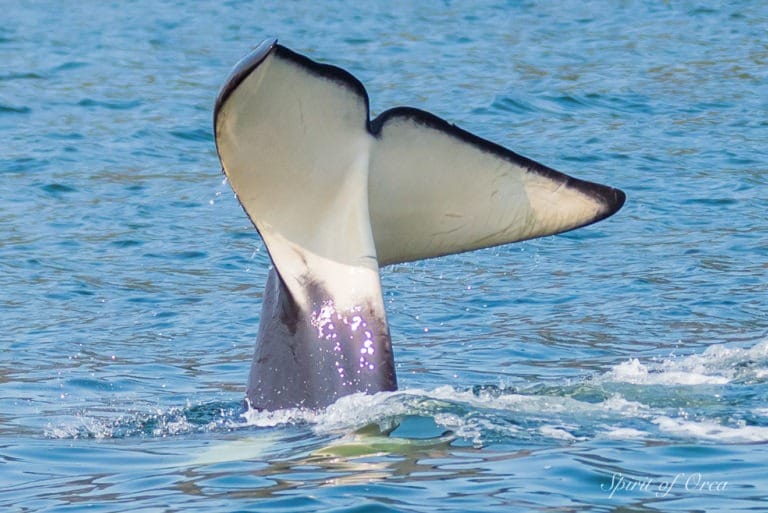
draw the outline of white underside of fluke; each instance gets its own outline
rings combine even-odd
[[[528,170],[522,165],[468,143],[457,135],[422,123],[406,113],[389,116],[372,150],[369,182],[371,219],[380,264],[416,260],[508,243],[561,232],[577,227],[599,216],[606,206],[578,189],[566,186],[564,182]]]
[[[243,75],[229,79],[232,87],[217,106],[215,125],[217,145],[225,173],[243,206],[264,239],[279,274],[297,303],[302,304],[309,284],[320,283],[341,309],[358,305],[363,298],[375,298],[375,307],[383,312],[378,273],[378,266],[476,249],[566,231],[605,217],[617,208],[589,187],[617,193],[623,203],[623,194],[612,189],[572,179],[466,133],[433,116],[414,109],[392,109],[369,124],[368,101],[363,86],[343,70],[315,63],[274,43],[262,45],[250,65],[246,58],[235,71]]]
[[[278,270],[283,281],[297,303],[307,312],[330,306],[340,313],[353,313],[361,304],[368,303],[380,317],[384,318],[383,302],[378,300],[370,301],[371,298],[381,297],[380,279],[375,257],[363,258],[357,263],[346,263],[319,255],[300,246],[267,227],[262,232],[262,236],[270,250],[270,255]],[[329,294],[325,305],[313,305],[308,303],[308,295],[304,292],[313,285],[318,285]],[[330,241],[335,241],[337,236],[331,236]]]
[[[340,311],[353,308],[366,298],[380,296],[378,268],[368,209],[368,173],[370,149],[373,139],[365,130],[366,105],[360,97],[328,80],[314,79],[306,70],[292,62],[270,55],[233,93],[219,114],[217,128],[219,149],[227,176],[240,201],[263,237],[277,270],[296,302],[309,311],[314,306],[306,304],[306,287],[311,284],[320,284],[331,296]],[[383,304],[377,300],[377,307],[383,313]]]

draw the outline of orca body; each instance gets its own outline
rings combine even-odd
[[[461,129],[426,111],[400,106],[369,120],[369,98],[363,85],[349,73],[337,67],[316,62],[281,45],[274,39],[265,41],[237,64],[217,98],[214,115],[215,140],[223,169],[240,202],[266,244],[273,266],[269,274],[247,394],[251,406],[258,409],[323,408],[348,393],[390,391],[398,388],[378,270],[380,266],[440,256],[564,232],[599,221],[618,211],[626,200],[623,191],[572,178]]]

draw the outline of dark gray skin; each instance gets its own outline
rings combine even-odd
[[[328,305],[328,295],[318,283],[308,282],[306,289],[313,311],[303,312],[273,267],[269,273],[263,302],[260,326],[248,384],[247,397],[251,407],[260,410],[272,410],[294,408],[321,409],[333,403],[342,396],[357,392],[370,393],[397,390],[394,361],[387,322],[376,315],[371,305],[361,305],[355,316],[322,315],[324,305]]]

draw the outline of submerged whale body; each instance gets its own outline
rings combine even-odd
[[[273,264],[267,281],[258,336],[246,396],[253,408],[272,410],[297,407],[321,408],[350,393],[395,390],[398,386],[379,277],[380,266],[450,254],[564,232],[602,220],[619,210],[625,201],[624,193],[611,187],[575,179],[465,131],[426,111],[405,107],[392,108],[370,121],[368,96],[363,85],[344,69],[314,61],[271,40],[264,41],[236,65],[216,100],[214,116],[215,140],[223,169],[241,205],[264,240]]]

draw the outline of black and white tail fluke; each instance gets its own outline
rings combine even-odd
[[[396,379],[378,272],[382,265],[428,258],[564,232],[604,219],[619,210],[626,197],[617,189],[569,177],[458,128],[429,113],[407,107],[392,108],[371,121],[367,94],[362,84],[343,69],[315,62],[270,40],[261,44],[237,65],[217,98],[214,119],[216,142],[223,169],[242,206],[265,241],[274,266],[268,285],[248,390],[248,399],[256,408],[323,407],[345,394],[396,389]]]

